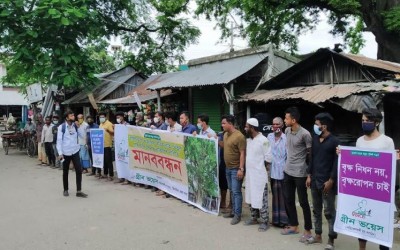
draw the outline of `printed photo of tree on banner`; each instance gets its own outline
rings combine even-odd
[[[184,143],[186,163],[188,174],[188,181],[189,189],[188,198],[190,201],[200,205],[207,210],[218,212],[219,204],[219,193],[218,170],[218,166],[216,152],[216,145],[215,141],[202,138],[192,137],[187,136]]]

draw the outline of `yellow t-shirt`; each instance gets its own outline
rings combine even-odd
[[[100,126],[99,127],[105,130],[104,133],[104,147],[112,147],[113,135],[106,131],[114,132],[113,125],[112,123],[107,120],[104,123],[100,124]]]

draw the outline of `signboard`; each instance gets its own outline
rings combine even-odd
[[[35,83],[37,84],[34,84],[27,86],[27,93],[29,102],[32,103],[40,101],[42,101],[43,97],[42,88],[40,83]]]
[[[385,246],[392,247],[393,240],[394,200],[395,176],[395,152],[385,151],[366,150],[353,147],[341,147],[341,152],[339,157],[338,174],[338,188],[337,213],[334,228],[336,232],[345,234],[377,243]]]
[[[94,167],[102,169],[104,164],[104,130],[102,129],[90,129],[90,136],[92,153],[93,163],[92,163]]]

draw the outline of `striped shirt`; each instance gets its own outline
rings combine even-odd
[[[287,157],[286,140],[286,136],[283,132],[278,140],[276,142],[274,133],[270,133],[266,138],[270,141],[272,158],[270,173],[271,174],[271,178],[277,180],[283,180],[284,178],[284,168],[286,163]]]

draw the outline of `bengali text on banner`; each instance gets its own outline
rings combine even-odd
[[[336,232],[345,234],[377,243],[385,246],[392,247],[393,241],[394,196],[395,176],[395,169],[396,165],[395,152],[385,151],[368,150],[351,147],[341,147],[338,166],[338,188],[337,213],[334,227]]]

